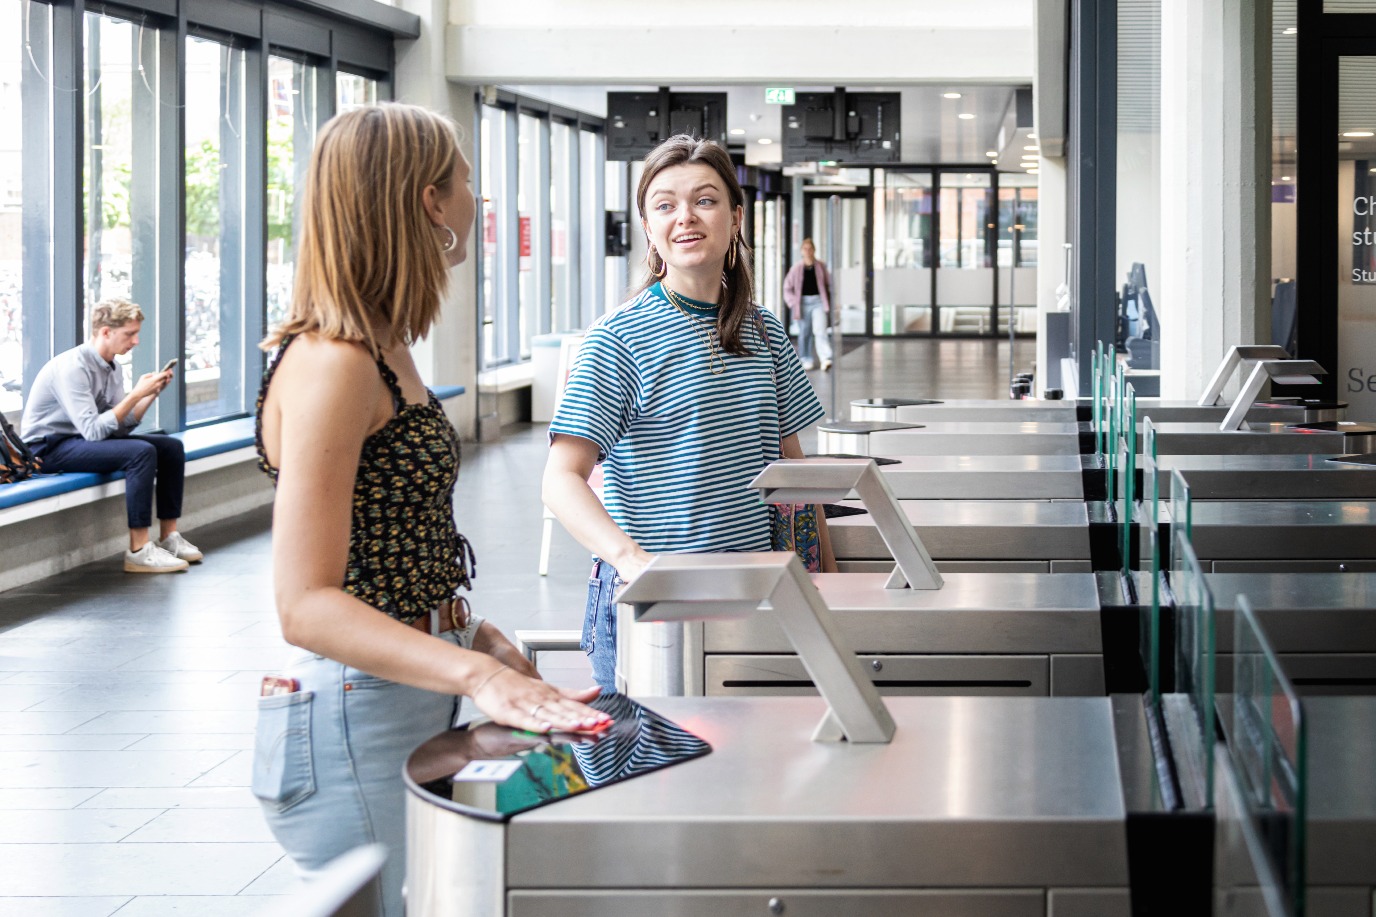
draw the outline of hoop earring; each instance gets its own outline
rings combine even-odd
[[[737,262],[737,252],[739,241],[739,235],[733,235],[732,243],[728,252],[727,267],[728,270],[734,270]]]
[[[667,262],[660,256],[660,263],[657,269],[654,264],[654,256],[658,254],[655,248],[652,245],[647,252],[646,259],[647,265],[650,269],[652,274],[658,279],[662,280],[667,274]]]
[[[455,250],[458,244],[458,238],[453,229],[446,225],[440,226],[447,235],[445,243],[442,247],[442,252],[447,254]]]

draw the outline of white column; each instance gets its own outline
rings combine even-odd
[[[449,290],[438,321],[427,338],[412,349],[422,377],[431,385],[464,385],[466,394],[446,402],[447,412],[464,440],[475,438],[477,387],[477,299],[476,260],[478,253],[479,230],[476,226],[469,237],[465,262],[450,271]],[[470,163],[475,162],[476,142],[474,127],[474,87],[448,82],[444,69],[448,11],[447,0],[399,0],[399,6],[421,18],[421,35],[414,41],[397,41],[395,95],[397,100],[421,105],[449,115],[458,124],[461,146]]]
[[[1197,398],[1229,345],[1269,342],[1270,178],[1270,8],[1243,0],[1162,0],[1161,71],[1161,283],[1153,298],[1162,323],[1162,395],[1167,398]]]
[[[1045,392],[1052,368],[1048,359],[1048,339],[1043,315],[1057,310],[1056,288],[1063,283],[1067,283],[1064,245],[1067,241],[1066,210],[1066,162],[1064,158],[1050,158],[1043,156],[1039,162],[1037,299],[1038,311],[1036,362],[1037,395]],[[1061,390],[1070,392],[1066,397],[1073,397],[1073,386],[1061,379]],[[1059,376],[1060,369],[1058,365],[1055,370]]]

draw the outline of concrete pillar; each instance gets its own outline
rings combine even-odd
[[[1229,345],[1269,342],[1270,288],[1270,5],[1243,0],[1161,0],[1161,261],[1159,286],[1151,291],[1162,325],[1162,397],[1197,398]]]
[[[465,385],[466,395],[445,402],[448,413],[463,439],[474,439],[476,434],[477,370],[477,286],[476,259],[478,255],[479,233],[477,226],[469,237],[465,261],[450,272],[449,290],[439,320],[427,339],[413,347],[413,354],[423,379],[430,385]],[[475,87],[449,82],[445,75],[445,48],[449,6],[446,0],[399,0],[399,6],[421,18],[421,34],[417,40],[397,42],[395,95],[397,100],[422,105],[450,115],[459,127],[461,145],[471,164],[475,161],[477,139],[474,135]]]
[[[1053,367],[1048,356],[1048,335],[1044,315],[1057,310],[1057,288],[1070,282],[1066,272],[1065,244],[1068,240],[1066,218],[1066,163],[1063,157],[1051,158],[1043,156],[1039,163],[1038,201],[1038,255],[1037,288],[1038,322],[1037,328],[1036,373],[1037,395],[1044,393],[1051,379],[1056,379],[1067,397],[1074,397],[1074,381],[1061,378],[1059,364]],[[1066,341],[1058,341],[1053,353],[1066,347]]]

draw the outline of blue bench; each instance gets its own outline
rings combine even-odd
[[[113,483],[123,478],[123,472],[108,474],[69,472],[50,475],[41,475],[24,481],[0,485],[0,511],[45,499]],[[188,465],[193,462],[255,446],[254,420],[251,416],[195,428],[171,435],[183,440]],[[465,389],[462,385],[438,386],[432,389],[440,401],[463,394]]]

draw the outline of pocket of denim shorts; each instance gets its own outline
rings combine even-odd
[[[582,632],[580,639],[580,647],[586,654],[591,654],[594,650],[596,639],[596,625],[601,587],[601,583],[598,577],[589,577],[587,598]]]
[[[284,812],[310,796],[315,790],[311,738],[311,714],[313,691],[259,698],[251,787],[253,795],[279,812]]]

